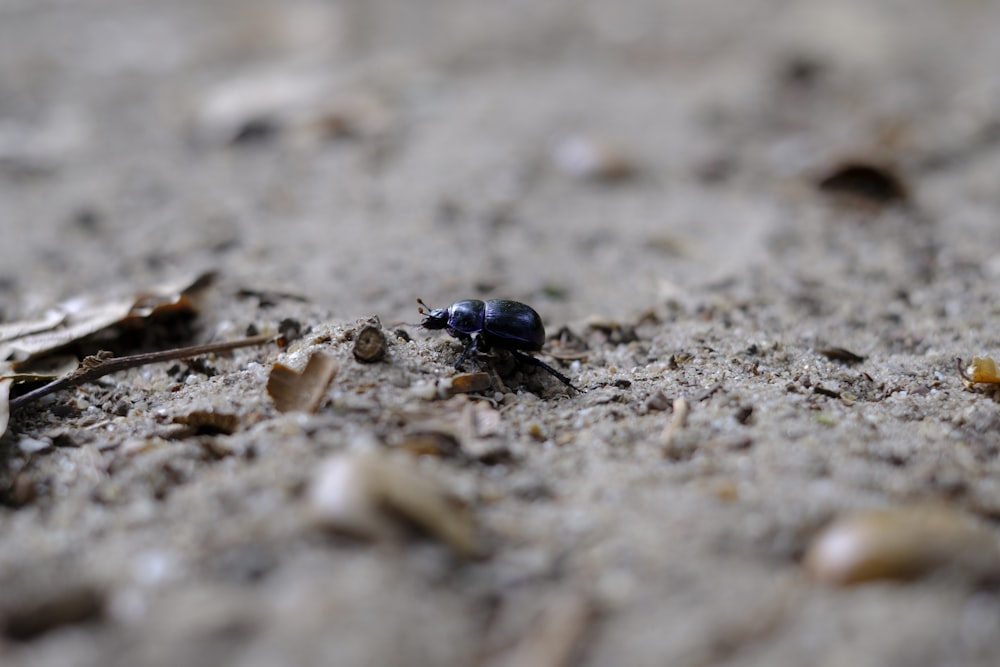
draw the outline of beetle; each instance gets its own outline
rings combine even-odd
[[[521,302],[503,299],[491,299],[486,301],[471,299],[458,301],[445,308],[431,309],[419,297],[420,313],[426,317],[419,325],[428,330],[444,330],[464,343],[464,348],[454,367],[460,371],[466,359],[481,352],[487,352],[492,348],[499,348],[507,351],[519,361],[541,368],[578,392],[583,391],[572,384],[569,378],[547,364],[527,353],[540,351],[545,341],[545,331],[540,317],[534,309]]]

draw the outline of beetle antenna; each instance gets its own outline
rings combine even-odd
[[[416,300],[421,307],[418,308],[418,312],[423,315],[428,314],[432,309],[419,297],[417,297]]]

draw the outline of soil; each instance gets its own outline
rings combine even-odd
[[[0,445],[0,662],[6,665],[1000,665],[1000,595],[993,584],[953,564],[845,587],[816,579],[802,559],[825,526],[855,510],[941,504],[997,541],[1000,517],[1000,412],[990,391],[964,385],[954,360],[998,353],[996,281],[1000,275],[1000,5],[986,1],[698,2],[303,0],[72,3],[6,0],[0,8],[0,322],[14,322],[81,295],[98,303],[212,270],[217,276],[193,324],[128,339],[133,351],[276,332],[289,317],[303,326],[300,340],[123,371],[16,410]],[[459,341],[421,328],[416,297],[437,308],[461,299],[505,297],[528,303],[541,314],[551,340],[539,355],[584,392],[499,352],[466,365],[491,374],[488,390],[448,395]],[[444,488],[450,500],[423,514],[404,483],[370,493],[354,531],[324,515],[316,494],[332,459],[361,479],[373,450],[419,493]],[[279,412],[266,387],[276,361],[300,370],[317,350],[333,356],[338,370],[315,413]],[[362,364],[351,351],[360,328],[376,322],[388,339],[384,359]],[[475,526],[474,548],[441,525]]]

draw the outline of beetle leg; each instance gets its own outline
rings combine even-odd
[[[464,336],[465,347],[455,363],[456,370],[462,370],[462,366],[467,358],[471,355],[476,355],[478,352],[477,338],[470,336]]]
[[[555,377],[567,386],[578,392],[584,393],[585,391],[573,385],[569,378],[564,375],[544,362],[530,355],[522,353],[518,351],[511,349],[509,351],[517,360],[541,368]]]

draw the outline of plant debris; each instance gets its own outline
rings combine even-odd
[[[450,378],[450,383],[446,390],[449,395],[471,393],[488,390],[491,385],[491,377],[489,373],[483,372],[473,372],[460,374]]]
[[[844,348],[838,347],[825,347],[815,350],[820,354],[833,361],[839,361],[850,364],[859,363],[864,361],[865,357],[854,353]]]
[[[281,363],[275,363],[268,378],[267,391],[280,412],[300,411],[310,413],[317,411],[329,385],[339,371],[339,365],[334,357],[322,351],[316,351],[310,356],[305,368],[301,373]]]
[[[212,410],[197,410],[175,417],[173,422],[188,426],[195,434],[210,435],[218,434],[229,435],[236,432],[240,423],[240,419],[238,415],[231,413]]]
[[[841,164],[819,179],[816,185],[821,192],[840,198],[846,202],[867,205],[881,206],[909,201],[908,189],[900,177],[889,167],[861,161]]]
[[[214,280],[215,274],[205,273],[195,279],[162,285],[132,297],[92,304],[88,299],[73,299],[56,306],[39,319],[16,322],[0,326],[0,364],[9,360],[14,371],[25,369],[28,361],[51,354],[111,327],[135,326],[147,318],[170,316],[190,316],[199,311],[199,297]]]
[[[956,364],[960,375],[968,387],[976,384],[995,384],[1000,383],[1000,375],[998,373],[995,361],[990,357],[974,357],[968,366],[964,367],[961,359],[956,357]]]
[[[256,336],[232,341],[180,348],[114,358],[108,351],[86,357],[81,363],[78,369],[39,388],[10,400],[10,408],[15,409],[54,392],[96,380],[109,374],[149,364],[188,358],[201,355],[228,351],[244,347],[263,345],[273,341],[272,336]]]
[[[379,326],[369,324],[362,328],[356,336],[353,348],[353,355],[359,361],[365,363],[373,363],[382,360],[385,356],[387,349],[387,343],[385,335]]]
[[[13,378],[0,378],[0,437],[6,432],[9,421],[10,414],[9,397],[10,392],[13,382]]]
[[[90,585],[77,584],[64,589],[45,590],[42,594],[37,590],[33,590],[33,595],[24,597],[17,606],[10,602],[5,602],[0,612],[0,631],[5,638],[17,641],[26,641],[62,627],[98,620],[103,616],[105,609],[105,596],[103,592]]]
[[[443,430],[422,429],[408,432],[396,446],[414,455],[422,455],[438,457],[456,457],[463,449],[458,438],[453,433]]]
[[[976,581],[995,580],[1000,576],[1000,550],[992,533],[968,517],[939,505],[901,508],[862,511],[839,518],[817,536],[810,546],[804,560],[806,571],[816,579],[825,583],[845,585],[883,579],[913,579],[943,569]]]
[[[399,460],[375,451],[341,454],[330,458],[321,464],[312,482],[309,493],[310,508],[317,523],[326,528],[364,538],[382,540],[400,538],[406,525],[399,523],[402,518],[445,543],[459,556],[469,558],[481,555],[477,528],[472,515],[446,492],[438,483],[417,470],[412,461]]]
[[[664,430],[661,435],[661,444],[665,452],[670,452],[676,443],[679,433],[686,427],[689,410],[689,403],[685,398],[681,397],[673,401],[672,419]]]

